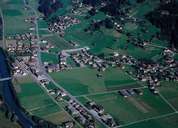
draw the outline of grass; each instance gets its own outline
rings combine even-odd
[[[144,91],[143,89],[144,95],[142,96],[137,96],[126,98],[124,98],[117,93],[111,93],[94,95],[80,98],[79,100],[84,103],[85,102],[86,102],[88,98],[103,106],[106,112],[110,113],[117,122],[122,125],[125,124],[149,118],[166,114],[174,112],[173,111],[161,98],[161,97],[153,95],[149,90],[145,89]]]
[[[22,106],[23,106],[28,110],[33,110],[35,108],[41,108],[39,107],[44,108],[42,107],[50,104],[51,105],[51,109],[53,108],[52,106],[57,106],[43,91],[39,86],[40,85],[38,85],[34,83],[24,83],[26,84],[21,84],[21,93],[18,94],[18,96],[21,102]],[[47,112],[43,111],[47,114],[49,113]],[[44,109],[45,111],[45,108]]]
[[[68,11],[70,8],[71,0],[61,0],[61,2],[63,5],[63,7],[58,9],[55,13],[50,16],[51,17],[61,15],[65,15]]]
[[[165,82],[165,81],[160,84],[163,85],[159,88],[160,92],[173,106],[178,110],[178,101],[177,103],[178,95],[178,85],[177,87],[178,83],[178,82]]]
[[[87,28],[90,22],[90,20],[88,21],[82,20],[80,24],[76,25],[73,26],[66,30],[66,33],[64,38],[67,40],[72,40],[77,42],[82,46],[89,46],[91,48],[91,52],[95,54],[99,54],[104,52],[104,48],[109,47],[110,47],[114,44],[115,40],[115,37],[112,36],[101,31],[96,31],[91,34],[92,33],[88,33],[84,32],[84,29]]]
[[[56,89],[56,86],[52,83],[51,82],[47,85],[46,86],[48,90],[52,89]]]
[[[137,24],[131,23],[126,23],[124,27],[125,30],[131,32],[135,31],[137,28],[138,27]]]
[[[59,124],[59,122],[65,122],[69,120],[72,120],[70,116],[68,116],[66,112],[62,111],[60,112],[54,113],[45,117],[44,118],[49,121],[55,124]]]
[[[70,44],[63,39],[57,35],[51,35],[53,36],[44,37],[43,39],[48,41],[48,42],[53,44],[53,46],[54,44],[57,49],[56,51],[58,51],[58,52],[65,49],[71,49],[72,47]]]
[[[51,104],[53,105],[47,105],[46,107],[42,107],[35,110],[30,111],[30,113],[31,113],[36,116],[44,118],[44,117],[55,113],[58,112],[62,111],[61,108],[60,108],[55,104]]]
[[[173,112],[171,108],[158,96],[154,95],[147,90],[143,90],[145,95],[141,96],[136,96],[125,99],[116,93],[107,93],[107,91],[117,91],[118,89],[134,87],[140,87],[140,85],[122,70],[118,68],[110,68],[105,71],[102,78],[97,78],[97,72],[95,69],[85,68],[80,69],[78,68],[71,69],[73,70],[49,74],[54,78],[54,80],[73,95],[78,96],[78,100],[85,104],[90,99],[95,101],[103,106],[107,112],[111,114],[120,124],[125,124],[140,120],[158,116]],[[92,20],[101,20],[107,17],[104,13],[99,12],[94,16],[89,19],[86,19],[82,16],[77,16],[82,22],[67,29],[64,39],[57,35],[47,36],[50,33],[46,30],[47,24],[42,20],[38,21],[39,27],[39,32],[40,36],[44,35],[44,39],[55,45],[56,48],[50,49],[50,53],[42,53],[42,61],[45,62],[58,63],[57,56],[53,54],[65,49],[69,49],[74,48],[67,42],[71,40],[75,41],[80,44],[80,47],[85,46],[90,46],[92,54],[111,53],[118,50],[121,53],[130,55],[138,59],[157,60],[160,56],[162,49],[153,46],[149,46],[144,49],[132,45],[131,42],[127,43],[128,36],[117,32],[112,29],[101,28],[101,29],[92,33],[87,33],[83,30],[88,27]],[[31,79],[27,78],[19,80],[20,91],[18,93],[18,97],[23,107],[32,114],[43,118],[56,124],[65,121],[72,118],[65,113],[62,108],[52,101],[46,93]],[[0,2],[1,4],[5,20],[5,35],[11,35],[19,33],[29,32],[29,28],[33,26],[24,22],[24,19],[30,15],[23,8],[23,1],[19,0],[4,0]],[[175,128],[178,124],[178,114],[170,117],[147,121],[126,127],[124,128]],[[178,90],[177,83],[169,82],[161,82],[162,85],[159,89],[162,95],[178,110],[178,105],[177,101],[178,95]],[[158,5],[151,6],[149,0],[146,0],[146,2],[137,6],[132,10],[131,15],[138,17],[142,17]],[[148,33],[141,33],[141,39],[148,40],[159,30],[148,22],[146,22],[145,26]],[[123,31],[130,32],[135,36],[140,32],[141,27],[133,23],[126,23]],[[64,4],[64,8],[58,10],[55,15],[61,15],[66,14],[69,8],[70,0],[61,0]],[[161,46],[167,46],[167,42],[154,39],[150,44]],[[3,125],[7,122],[0,118],[0,127],[7,128]],[[47,87],[48,89],[52,89],[56,88],[51,82]],[[34,7],[37,7],[35,0],[31,0],[30,4]],[[69,59],[68,62],[75,67],[73,61]],[[105,93],[103,94],[93,94],[95,93]],[[176,54],[176,60],[178,57]],[[79,96],[81,95],[87,95],[85,96]]]
[[[58,61],[58,56],[53,54],[47,53],[41,53],[41,56],[42,62],[46,62],[56,64],[60,61]]]
[[[139,123],[124,127],[122,128],[176,128],[178,124],[178,114],[177,114],[170,116],[159,119],[151,120],[150,121],[146,121]]]
[[[44,91],[41,87],[39,87],[40,85],[35,84],[37,83],[31,82],[33,81],[31,77],[27,76],[26,78],[22,78],[17,80],[15,84],[19,84],[22,91],[17,94],[21,104],[30,114],[42,118],[55,124],[61,124],[61,123],[66,121],[73,120],[70,115],[67,114],[63,109],[61,104],[59,105],[56,104]],[[47,87],[48,89],[52,89],[56,88],[54,84],[50,83]]]
[[[178,60],[178,54],[176,54],[174,58],[176,59],[174,60]]]
[[[21,90],[17,95],[22,106],[23,107],[33,115],[38,116],[42,118],[51,114],[62,111],[61,107],[60,107],[55,103],[54,102],[39,86],[39,85],[31,81],[33,80],[30,79],[26,81],[18,81],[16,84],[20,85]]]
[[[103,74],[103,78],[97,78],[97,74],[98,72],[94,69],[87,68],[83,68],[81,69],[77,68],[69,71],[65,71],[56,73],[52,73],[50,74],[55,81],[56,81],[63,87],[72,94],[75,95],[89,94],[91,93],[102,92],[110,90],[115,90],[120,89],[118,88],[141,86],[137,84],[136,85],[136,81],[129,77],[126,73],[119,69],[110,68],[106,70]]]
[[[38,25],[39,29],[42,28],[46,28],[44,29],[48,28],[48,24],[43,20],[38,20]]]
[[[120,42],[118,46],[118,52],[124,54],[126,54],[132,56],[137,59],[151,60],[154,59],[155,56],[161,56],[162,50],[163,49],[151,46],[146,46],[145,49],[132,45],[134,44],[124,42]],[[126,39],[124,35],[121,40],[125,41]]]
[[[3,14],[3,15],[5,22],[5,35],[7,36],[17,34],[21,34],[27,32],[29,32],[29,27],[30,29],[31,25],[25,22],[25,18],[27,18],[29,14],[24,9],[23,1],[15,1],[9,0],[11,1],[7,0],[9,1],[4,1],[0,4],[3,6],[1,6]]]
[[[130,15],[133,16],[142,17],[140,18],[144,17],[144,15],[150,12],[158,6],[159,2],[158,2],[154,0],[145,0],[145,2],[141,4],[137,4],[137,6],[133,8]]]
[[[19,10],[13,9],[4,9],[3,13],[4,11],[4,15],[9,16],[21,16],[22,14]]]
[[[20,127],[17,123],[13,122],[12,122],[5,117],[5,113],[0,110],[0,127],[3,128],[20,128]]]

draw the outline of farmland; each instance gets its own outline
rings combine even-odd
[[[77,68],[70,71],[67,71],[59,73],[52,73],[51,75],[54,79],[56,81],[67,90],[73,94],[74,95],[78,95],[94,93],[108,91],[112,91],[123,88],[132,87],[139,87],[143,85],[139,85],[136,81],[131,78],[124,72],[119,69],[116,69],[118,70],[112,68],[103,73],[103,78],[99,79],[97,77],[97,71],[92,69],[87,68],[79,69]]]
[[[69,0],[51,1],[43,1],[31,0],[27,1],[19,0],[2,0],[0,3],[0,12],[2,9],[2,22],[4,41],[8,47],[6,49],[12,78],[7,79],[12,81],[17,100],[25,115],[34,121],[34,117],[38,117],[37,126],[41,123],[48,124],[46,127],[87,128],[102,128],[176,128],[178,124],[178,70],[177,66],[178,56],[177,50],[170,42],[164,34],[161,27],[156,25],[148,18],[148,14],[152,13],[162,5],[161,1],[157,0],[132,0],[124,1],[119,5],[117,0],[101,2],[103,0],[97,1],[92,1],[98,3],[94,6],[91,2]],[[0,112],[0,127],[6,128],[5,123],[9,122],[3,118],[5,114]],[[7,128],[16,127],[16,122],[11,122]],[[160,11],[162,15],[169,15],[168,12]],[[3,95],[3,91],[0,84],[0,94]],[[113,4],[115,1],[119,7]],[[69,127],[70,123],[75,126]],[[66,122],[69,123],[64,126]]]
[[[81,97],[76,97],[80,99],[84,104],[89,100],[94,101],[99,104],[100,104],[104,107],[106,112],[108,112],[116,119],[118,123],[122,125],[129,124],[129,123],[150,118],[155,117],[162,115],[168,114],[174,112],[159,96],[155,97],[155,96],[145,89],[143,89],[143,95],[141,96],[136,96],[132,97],[124,98],[117,93],[118,92],[112,93],[108,93],[92,95],[88,95]]]
[[[53,123],[60,124],[60,123],[69,119],[70,119],[70,116],[68,116],[64,113],[66,112],[62,110],[60,106],[59,106],[50,98],[46,94],[39,86],[38,84],[34,83],[32,79],[27,77],[22,79],[21,79],[16,82],[17,86],[20,86],[19,93],[18,92],[18,97],[22,106],[25,110],[33,115],[40,117],[44,119],[46,119],[53,122]],[[63,118],[59,120],[58,117],[58,116],[63,115]]]

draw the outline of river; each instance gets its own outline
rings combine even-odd
[[[28,117],[25,114],[21,108],[21,107],[18,103],[16,99],[16,98],[12,84],[11,80],[7,80],[9,81],[3,81],[2,85],[3,87],[2,86],[3,92],[3,97],[5,102],[8,107],[8,109],[18,117],[18,120],[22,127],[25,128],[35,128],[35,125],[33,121]],[[0,78],[5,78],[10,77],[10,73],[9,69],[8,64],[5,53],[4,52],[1,48],[0,50]]]

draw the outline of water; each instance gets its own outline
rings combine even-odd
[[[18,121],[19,121],[23,128],[34,128],[35,126],[34,122],[29,118],[25,115],[21,108],[16,99],[16,97],[14,93],[11,81],[9,80],[10,81],[6,81],[2,82],[2,87],[3,85],[2,89],[3,95],[4,100],[8,107],[8,109],[18,117]],[[3,78],[10,77],[10,73],[7,62],[6,57],[2,49],[0,49],[0,78]]]

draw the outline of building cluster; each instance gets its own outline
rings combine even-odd
[[[163,63],[164,67],[162,72],[161,73],[162,76],[164,80],[170,81],[174,81],[178,80],[178,61],[176,60],[175,59],[175,55],[174,51],[173,51],[169,49],[165,49],[163,52]]]
[[[103,123],[104,123],[108,126],[111,127],[115,127],[116,125],[116,123],[113,118],[110,114],[105,113],[104,109],[102,105],[99,105],[92,101],[90,101],[86,103],[86,105],[90,110],[93,114],[94,115],[100,116],[99,117]]]
[[[66,105],[66,110],[77,120],[86,128],[95,128],[95,121],[91,115],[79,104],[73,100],[71,99],[70,99],[67,106]]]
[[[30,44],[19,42],[21,41],[14,41],[16,42],[8,43],[7,50],[7,51],[11,53],[15,53],[19,55],[19,54],[23,54],[21,55],[26,54],[32,53],[31,52],[30,46],[31,48]]]
[[[33,24],[35,23],[35,17],[29,17],[25,19],[25,22]]]
[[[36,36],[31,33],[27,33],[23,34],[17,34],[17,35],[13,37],[14,41],[11,41],[7,43],[7,49],[9,53],[14,53],[18,55],[23,55],[30,54],[33,49],[36,48],[36,44],[34,43],[36,40]],[[29,41],[32,43],[26,43],[23,41]]]
[[[36,77],[38,82],[40,82],[40,84],[44,86],[48,84],[49,84],[50,81],[47,76],[45,76],[43,72],[41,67],[39,68],[38,52],[39,48],[38,44],[35,42],[31,42],[31,48],[30,46],[31,52],[31,54],[29,55],[27,55],[19,57],[19,59],[16,59],[14,64],[13,65],[13,71],[15,76],[16,74],[16,76],[21,74],[24,75],[30,73],[31,73]]]
[[[67,42],[69,43],[69,44],[74,47],[78,47],[80,45],[76,42],[71,40]]]
[[[74,128],[75,126],[75,122],[73,121],[65,121],[67,122],[63,122],[61,125],[61,128]]]
[[[50,49],[54,48],[54,45],[50,43],[45,40],[40,41],[43,43],[40,45],[40,48],[43,53],[44,52],[49,53]]]
[[[27,40],[32,41],[37,39],[37,36],[32,33],[25,33],[23,34],[18,34],[14,36],[14,39],[20,41],[26,41]]]
[[[159,83],[158,78],[160,74],[160,65],[158,64],[152,64],[140,63],[137,68],[138,68],[137,73],[137,78],[142,81],[146,81],[148,84],[149,89],[154,93],[157,94],[158,92],[158,90],[156,90],[156,87],[160,85],[160,81]]]
[[[133,42],[131,43],[137,47],[144,48],[145,48],[146,45],[150,43],[149,42],[145,40],[142,40],[137,37],[131,39],[128,41]]]
[[[36,79],[41,85],[41,86],[45,88],[50,96],[54,97],[54,99],[58,102],[64,99],[64,97],[67,104],[66,108],[68,112],[78,120],[84,127],[89,128],[94,128],[95,126],[95,122],[93,118],[86,110],[83,106],[82,106],[76,101],[71,99],[74,99],[66,92],[64,90],[57,87],[56,87],[53,89],[50,88],[49,85],[51,82],[51,80],[45,74],[43,70],[39,68],[37,55],[35,53],[35,57],[29,59],[29,61],[25,64],[30,68],[30,72],[34,75]],[[72,125],[71,122],[68,124]]]
[[[175,62],[174,57],[175,53],[171,50],[170,49],[166,49],[163,51],[163,55],[165,62],[166,65],[170,65],[171,63],[171,65]]]
[[[21,68],[21,65],[23,65],[23,62],[19,62],[19,64],[17,63],[12,63],[12,65],[11,66],[13,75],[17,77],[25,76],[29,73],[27,72]],[[27,67],[26,66],[26,68],[27,68]]]
[[[46,71],[50,73],[54,72],[58,72],[61,71],[60,68],[59,64],[53,64],[45,62],[44,64]]]
[[[62,90],[58,88],[52,89],[47,88],[48,93],[55,98],[55,100],[59,102],[59,101],[64,100],[62,99],[68,95]]]
[[[55,87],[50,87],[49,84],[51,83],[44,85],[42,86],[47,90],[48,94],[54,98],[57,102],[59,102],[65,98],[66,97],[68,97],[67,93],[65,92],[61,89],[56,87],[54,88]],[[63,122],[57,126],[60,128],[74,128],[75,126],[75,122],[71,120],[67,120],[69,121]]]
[[[94,55],[89,52],[89,48],[87,47],[82,47],[84,48],[80,48],[65,50],[61,51],[58,55],[59,57],[59,63],[57,64],[50,64],[46,63],[45,65],[47,69],[48,72],[55,72],[64,70],[71,69],[71,67],[67,62],[67,58],[69,57],[73,60],[76,65],[76,66],[83,67],[89,66],[98,70],[99,71],[104,71],[110,66],[114,67],[116,66],[125,67],[123,66],[124,64],[131,65],[135,65],[137,62],[133,57],[125,55],[120,55],[122,54],[115,53],[111,56],[107,58],[102,58],[98,56]]]
[[[67,63],[67,59],[68,55],[65,51],[61,51],[58,55],[58,64],[48,63],[49,62],[44,62],[44,65],[46,69],[46,71],[51,73],[52,72],[58,72],[60,71],[69,69],[70,67]],[[54,48],[54,44],[53,46],[52,44],[47,42],[48,41],[42,40],[42,44],[40,46],[41,51],[44,52],[49,53],[50,49]]]
[[[100,59],[100,58],[96,56],[91,54],[88,50],[89,49],[82,49],[82,50],[75,52],[74,51],[71,55],[72,60],[73,59],[77,66],[82,67],[84,67],[88,65],[89,66],[93,68],[95,68],[99,70],[100,71],[105,71],[105,70],[108,66],[106,62],[102,59]]]
[[[118,93],[125,98],[132,96],[139,95],[143,95],[143,92],[139,89],[121,89],[123,90],[119,90]]]
[[[67,57],[69,56],[65,51],[61,51],[59,54],[59,66],[60,70],[70,69],[68,68],[70,67],[67,63]]]
[[[163,51],[163,63],[147,63],[141,62],[136,65],[137,78],[142,81],[146,81],[148,84],[149,89],[155,94],[159,93],[157,92],[159,91],[155,88],[158,86],[160,86],[160,81],[163,80],[170,81],[174,81],[178,80],[178,64],[175,60],[173,51],[167,49]]]
[[[67,62],[67,58],[71,55],[66,51],[68,50],[62,50],[62,51],[58,53],[58,64],[48,63],[49,62],[44,62],[44,65],[46,69],[46,71],[51,73],[52,72],[57,72],[65,70],[71,69],[71,67]]]
[[[128,65],[134,65],[138,62],[131,56],[120,54],[116,52],[114,53],[112,53],[114,54],[110,57],[106,59],[108,63],[112,66],[121,66],[125,64]]]
[[[34,73],[34,75],[35,75],[37,79],[45,90],[47,90],[48,94],[54,98],[57,102],[59,102],[64,99],[67,98],[65,99],[70,99],[69,95],[63,90],[57,87],[51,87],[50,84],[52,84],[50,80],[41,72],[41,75],[40,76],[36,75],[38,73]],[[58,126],[62,127],[60,128],[71,128],[75,127],[75,122],[71,120],[64,122]],[[65,101],[69,103],[69,100],[67,100]]]
[[[114,26],[115,30],[121,33],[123,30],[123,25],[119,23],[115,22],[114,21]]]
[[[95,126],[95,121],[93,117],[86,111],[86,109],[77,102],[76,103],[75,99],[71,98],[65,91],[59,88],[51,89],[47,88],[47,85],[46,88],[49,94],[53,97],[54,97],[57,102],[59,102],[64,99],[65,99],[66,104],[67,104],[65,108],[66,108],[66,109],[69,113],[70,114],[83,126],[86,128],[94,128]],[[71,122],[70,123],[71,125]]]
[[[42,72],[44,71],[40,71],[42,70],[38,68],[40,67],[36,66],[38,65],[36,62],[36,65],[35,63],[34,61],[32,64],[32,65],[30,65],[29,65],[31,73],[35,76],[38,82],[40,82],[41,85],[45,87],[45,86],[49,84],[50,82],[49,78]],[[35,65],[34,64],[33,66],[34,63]]]
[[[114,53],[111,57],[107,58],[102,58],[98,56],[94,55],[89,52],[89,48],[87,47],[82,47],[84,48],[80,48],[65,50],[63,50],[58,54],[59,62],[58,64],[53,64],[45,62],[44,64],[48,72],[56,72],[64,70],[67,70],[72,68],[67,62],[67,58],[69,57],[73,60],[76,65],[76,66],[83,67],[89,66],[98,70],[99,71],[104,71],[110,66],[114,67],[116,66],[125,67],[122,65],[126,64],[129,65],[133,65],[137,63],[137,62],[133,57],[125,55],[117,54],[119,53]]]
[[[70,69],[71,67],[71,66],[67,64],[67,58],[68,54],[67,57],[65,52],[60,52],[58,56],[59,60],[58,64],[54,64],[46,62],[44,62],[44,66],[45,66],[47,72],[51,73],[52,72],[57,72]]]
[[[49,28],[49,31],[60,34],[62,37],[64,34],[66,29],[75,24],[79,24],[80,22],[81,21],[77,19],[69,16],[60,16],[54,21],[52,21],[54,22],[50,24],[48,30]]]
[[[74,51],[71,55],[72,60],[73,59],[77,66],[81,67],[90,66],[90,67],[98,69],[98,71],[105,71],[108,66],[112,66],[113,67],[117,66],[121,66],[125,67],[123,66],[124,64],[131,65],[135,65],[137,62],[133,57],[125,55],[122,55],[118,53],[115,53],[111,56],[107,58],[102,58],[91,54],[88,49],[82,49],[82,50],[75,52]]]
[[[82,2],[79,0],[72,0],[72,6],[71,13],[75,14],[79,14],[77,15],[81,14],[81,9],[83,6]]]

